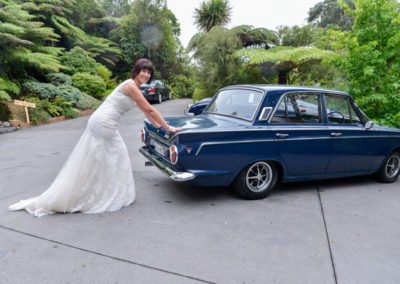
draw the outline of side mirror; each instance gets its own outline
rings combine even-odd
[[[374,124],[370,119],[369,122],[368,120],[365,124],[365,127],[367,130],[372,128]]]

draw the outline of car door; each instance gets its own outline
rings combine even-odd
[[[342,176],[367,173],[382,152],[378,137],[379,133],[366,129],[364,120],[349,96],[330,94],[325,94],[324,99],[328,125],[332,142],[332,149],[327,170],[327,174],[332,175]]]
[[[276,147],[280,155],[285,171],[285,175],[287,179],[308,176],[312,176],[316,177],[325,173],[327,167],[331,149],[329,131],[323,122],[322,109],[322,94],[313,92],[302,92],[300,93],[288,93],[283,96],[278,106],[270,119],[271,130],[274,134]]]

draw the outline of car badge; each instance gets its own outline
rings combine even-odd
[[[187,146],[186,149],[187,153],[190,154],[193,148],[191,146]]]

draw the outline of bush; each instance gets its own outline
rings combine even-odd
[[[7,79],[3,78],[0,77],[0,100],[7,100],[7,101],[11,100],[11,96],[13,95],[14,96],[18,95],[20,91],[20,87],[18,85]]]
[[[8,121],[10,119],[11,115],[11,113],[6,103],[0,102],[0,121]]]
[[[181,98],[189,98],[193,96],[194,89],[193,84],[194,86],[194,81],[190,78],[184,75],[178,75],[173,77],[172,82],[170,85],[171,90],[174,96],[174,97]]]
[[[95,97],[90,96],[85,93],[82,93],[79,101],[75,103],[75,105],[78,109],[83,110],[91,109],[95,109],[100,106],[101,102],[100,100],[93,98]]]
[[[80,110],[75,108],[67,108],[69,109],[65,109],[64,114],[65,117],[70,118],[76,118],[80,116]]]
[[[77,73],[72,76],[73,84],[74,86],[78,88],[82,91],[96,98],[101,99],[103,98],[103,94],[106,89],[106,85],[103,79],[100,77],[96,75],[92,75],[88,73]]]
[[[48,100],[40,100],[39,98],[33,97],[29,97],[25,99],[25,100],[36,104],[36,108],[28,108],[30,119],[32,123],[32,124],[37,125],[37,124],[46,123],[51,117],[51,115],[45,110],[47,109],[49,104],[50,104]]]
[[[204,89],[199,88],[195,88],[193,94],[192,98],[193,98],[194,101],[197,101],[205,98],[210,96],[210,94]]]
[[[75,101],[73,102],[79,101],[81,94],[80,90],[72,86],[64,85],[58,86],[58,87],[50,83],[44,83],[32,81],[28,81],[23,84],[23,93],[28,96],[35,96],[42,99],[55,99],[57,96],[62,97],[67,101]]]
[[[95,60],[88,55],[86,51],[81,48],[76,46],[68,52],[67,52],[62,56],[60,58],[61,63],[67,68],[67,73],[72,74],[80,72],[85,72],[93,74],[96,74],[96,68],[97,64]]]
[[[67,75],[63,73],[51,73],[46,76],[50,83],[56,86],[66,85],[71,86],[72,84],[72,80],[71,76]]]

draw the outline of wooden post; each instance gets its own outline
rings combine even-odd
[[[36,108],[36,107],[35,103],[32,103],[18,100],[14,100],[13,103],[16,105],[23,106],[25,109],[26,121],[29,125],[30,121],[29,116],[28,107],[35,108]]]

